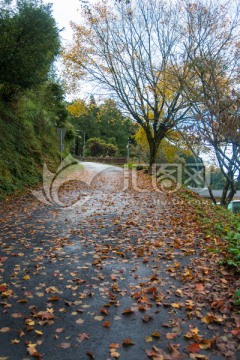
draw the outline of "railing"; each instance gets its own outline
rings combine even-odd
[[[118,158],[108,157],[84,157],[86,158],[76,156],[77,159],[81,161],[91,162],[95,162],[109,164],[119,165],[123,165],[127,163],[127,157]]]

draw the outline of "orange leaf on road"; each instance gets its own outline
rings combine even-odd
[[[134,311],[130,308],[128,309],[126,309],[122,311],[122,314],[125,315],[132,314]]]
[[[135,343],[129,338],[127,338],[123,340],[122,345],[126,346],[135,345]]]
[[[111,322],[110,321],[106,321],[101,325],[104,327],[109,328],[111,326]]]
[[[198,283],[196,286],[195,290],[196,288],[196,290],[201,292],[204,291],[204,285],[203,287],[202,283]]]
[[[193,344],[188,346],[188,347],[185,348],[185,351],[189,353],[198,353],[200,351],[200,347],[198,343],[193,343]]]

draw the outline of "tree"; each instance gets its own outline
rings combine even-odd
[[[44,82],[47,78],[48,73],[53,62],[60,49],[59,31],[57,28],[56,23],[51,13],[51,4],[44,4],[40,1],[36,0],[18,0],[15,6],[11,5],[12,1],[5,0],[0,10],[0,66],[1,70],[0,75],[0,88],[3,87],[2,96],[7,98],[19,88],[29,88]]]
[[[45,90],[44,94],[45,106],[47,105],[49,109],[52,112],[53,116],[54,121],[55,119],[54,125],[58,127],[63,127],[65,124],[67,120],[68,116],[68,111],[66,107],[66,105],[64,101],[64,92],[63,88],[61,84],[55,81],[47,81],[44,85],[44,90]]]
[[[145,131],[150,151],[150,166],[155,162],[159,145],[171,129],[186,118],[188,108],[182,95],[182,85],[173,74],[174,68],[178,66],[184,73],[184,67],[179,66],[181,55],[181,35],[176,25],[180,20],[180,9],[179,5],[161,0],[151,0],[147,1],[118,2],[112,5],[106,1],[102,1],[94,7],[85,6],[84,19],[86,25],[80,25],[72,24],[74,32],[74,41],[72,46],[63,53],[69,77],[78,79],[85,75],[87,80],[91,79],[100,84],[101,88],[105,88],[112,97],[117,98],[127,112]]]
[[[210,180],[210,184],[212,188],[213,189],[222,190],[225,184],[225,178],[220,169],[213,166],[206,170],[208,171]]]
[[[86,139],[95,138],[100,138],[117,146],[118,148],[119,155],[126,156],[126,146],[131,135],[132,135],[133,131],[132,121],[128,118],[126,118],[118,108],[115,102],[111,99],[106,99],[103,103],[99,104],[91,98],[89,104],[86,104],[83,100],[79,99],[68,106],[68,110],[72,116],[72,121],[81,138],[83,138],[83,134],[85,134]]]
[[[189,76],[187,80],[183,78],[179,79],[184,85],[184,92],[191,106],[192,120],[188,125],[189,138],[192,144],[197,143],[205,144],[209,150],[214,152],[219,167],[225,179],[221,201],[221,205],[227,205],[232,199],[236,191],[237,180],[240,170],[240,94],[237,90],[239,86],[239,51],[240,39],[239,30],[240,26],[239,11],[239,2],[233,2],[236,6],[235,17],[233,7],[231,9],[231,17],[227,16],[229,4],[225,5],[210,1],[200,1],[196,4],[186,5],[186,21],[189,35],[186,39],[185,46],[187,50],[186,55],[188,59]],[[216,202],[211,191],[211,183],[209,189],[212,200]]]
[[[118,150],[117,146],[113,144],[107,142],[100,138],[92,138],[87,141],[87,151],[90,156],[115,156]]]
[[[81,99],[78,99],[69,104],[67,108],[69,112],[73,117],[77,118],[83,115],[86,115],[88,111],[87,105],[86,105],[85,101]]]
[[[120,155],[126,156],[126,147],[131,136],[133,132],[132,126],[132,122],[129,118],[125,117],[122,113],[118,108],[114,100],[110,99],[106,99],[99,107],[99,111],[97,115],[97,119],[99,128],[100,135],[106,142],[110,141],[118,147]]]
[[[185,163],[181,158],[192,155],[192,152],[186,147],[186,143],[182,141],[181,135],[175,131],[171,131],[163,140],[160,145],[158,149],[157,156],[156,158],[158,163],[162,164],[171,163]],[[149,158],[149,145],[144,130],[139,126],[134,136],[134,138],[137,144],[137,148],[135,152],[139,151],[144,160]]]

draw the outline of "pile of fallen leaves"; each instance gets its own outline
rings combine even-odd
[[[227,266],[233,267],[236,272],[240,272],[240,214],[234,214],[223,207],[219,206],[213,205],[211,201],[202,198],[198,195],[186,189],[182,188],[178,194],[181,200],[179,203],[187,203],[189,208],[194,212],[194,220],[200,224],[202,232],[212,241],[212,247],[209,247],[209,251],[213,251],[221,253],[224,258],[222,262]]]
[[[239,353],[240,327],[240,318],[234,297],[239,281],[235,267],[226,267],[224,262],[227,252],[227,241],[215,229],[219,221],[210,204],[204,204],[200,198],[184,190],[168,195],[154,189],[149,175],[138,172],[128,178],[134,181],[124,188],[121,174],[107,174],[96,177],[81,191],[89,196],[89,201],[78,209],[61,209],[43,205],[32,199],[20,199],[12,203],[3,204],[0,214],[1,229],[0,250],[0,360],[19,360],[27,356],[39,359],[95,359],[102,360],[119,358],[133,360],[138,359],[169,360],[194,359],[236,359]],[[73,196],[77,188],[72,183],[65,187],[61,197]],[[210,217],[212,223],[203,222]]]

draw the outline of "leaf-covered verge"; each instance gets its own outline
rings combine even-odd
[[[221,206],[215,205],[209,200],[201,198],[200,196],[184,188],[182,188],[178,195],[189,207],[194,213],[194,220],[200,224],[201,230],[205,235],[207,246],[207,252],[210,254],[215,254],[219,257],[218,266],[224,266],[232,270],[236,275],[239,274],[240,268],[240,214],[235,214]],[[240,288],[236,288],[236,292],[233,296],[236,306],[240,306]]]
[[[201,198],[200,196],[186,189],[182,188],[178,195],[183,199],[187,201],[190,206],[194,209],[195,214],[195,218],[201,225],[201,227],[206,237],[212,240],[212,246],[209,247],[209,252],[216,252],[221,253],[223,257],[222,264],[225,264],[230,267],[234,267],[236,271],[240,271],[240,215],[232,213],[232,212],[221,206],[215,205],[209,200]]]

